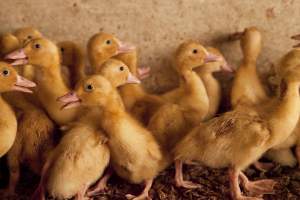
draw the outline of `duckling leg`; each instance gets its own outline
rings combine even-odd
[[[93,189],[87,192],[87,196],[91,197],[94,196],[98,195],[100,192],[107,189],[107,183],[110,177],[111,177],[113,172],[112,169],[108,169],[107,173],[101,178]]]
[[[183,175],[182,170],[183,162],[179,160],[176,160],[175,163],[175,178],[176,186],[178,187],[182,187],[192,189],[201,187],[201,185],[199,184],[194,183],[190,181],[184,181],[183,179]]]
[[[242,194],[242,193],[239,186],[239,178],[240,170],[238,170],[234,168],[230,168],[229,171],[230,185],[231,195],[233,200],[264,200],[261,198],[251,197],[247,197],[243,195]]]
[[[45,195],[44,186],[42,182],[43,181],[41,181],[38,186],[37,188],[34,192],[31,198],[33,200],[46,200]]]
[[[136,196],[131,194],[126,194],[126,198],[129,200],[151,200],[151,197],[149,195],[149,191],[151,188],[153,181],[153,179],[149,179],[151,180],[146,180],[145,183],[145,187],[143,191],[140,195]]]
[[[51,165],[52,161],[52,156],[54,155],[50,153],[50,154],[47,161],[45,163],[42,169],[41,175],[40,182],[31,199],[34,200],[45,200],[45,186],[44,188],[46,174],[48,170]]]
[[[138,76],[138,78],[142,80],[148,77],[149,77],[151,69],[150,67],[140,67],[142,68],[138,68],[137,70]]]
[[[272,163],[265,163],[257,161],[253,164],[255,168],[259,170],[264,172],[268,171],[274,167],[274,164]]]
[[[261,196],[264,194],[273,194],[274,192],[274,187],[276,183],[276,181],[269,179],[260,180],[256,181],[250,181],[243,172],[240,172],[239,177],[241,178],[243,186],[252,196]]]

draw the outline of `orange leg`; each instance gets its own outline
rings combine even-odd
[[[239,178],[240,170],[234,169],[235,168],[230,168],[229,171],[230,185],[231,195],[233,200],[264,200],[261,198],[251,197],[243,196],[239,186]]]
[[[113,173],[111,169],[109,169],[105,175],[100,179],[96,185],[92,190],[88,191],[87,195],[90,197],[98,195],[100,192],[107,189],[107,183],[109,179],[112,175],[112,173]]]
[[[243,185],[246,190],[249,191],[250,195],[253,196],[261,196],[264,194],[273,194],[274,192],[274,187],[276,183],[276,181],[270,179],[266,179],[255,181],[250,181],[243,172],[240,172],[239,177],[241,178],[242,182]]]
[[[178,187],[182,187],[192,189],[201,187],[201,185],[199,184],[194,183],[190,181],[184,181],[183,179],[183,175],[182,170],[183,162],[179,160],[176,160],[175,163],[175,178],[176,186]]]
[[[151,197],[149,196],[149,192],[151,188],[153,181],[153,179],[145,181],[145,187],[143,191],[140,195],[136,196],[131,194],[127,194],[126,197],[129,200],[151,200]]]
[[[52,160],[52,155],[50,154],[47,161],[45,163],[42,169],[41,175],[40,182],[31,199],[34,200],[45,200],[45,186],[44,188],[46,174],[51,164]]]

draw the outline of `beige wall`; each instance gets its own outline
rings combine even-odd
[[[0,0],[0,32],[7,32],[19,27],[31,25],[37,27],[47,36],[57,41],[66,40],[76,40],[84,45],[88,39],[94,32],[103,31],[115,33],[121,39],[130,41],[138,45],[140,52],[140,61],[141,65],[151,66],[154,72],[153,76],[146,81],[146,85],[152,88],[158,88],[162,90],[173,85],[176,79],[170,67],[169,58],[178,44],[187,39],[199,39],[205,44],[219,46],[231,64],[237,65],[241,57],[238,43],[229,43],[222,40],[228,33],[243,30],[245,26],[256,25],[262,30],[264,37],[264,45],[262,55],[259,60],[260,64],[264,66],[265,72],[272,62],[276,61],[282,53],[290,49],[293,43],[289,38],[293,34],[300,33],[300,1],[292,0],[151,0],[47,0]]]

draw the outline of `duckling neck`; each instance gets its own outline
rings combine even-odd
[[[209,101],[205,86],[204,86],[203,82],[199,76],[195,72],[191,70],[188,70],[183,72],[183,77],[184,77],[181,81],[181,86],[184,90],[185,95],[184,96],[180,101],[180,105],[184,107],[191,117],[188,121],[192,121],[192,123],[197,123],[203,119],[207,114],[209,106]]]
[[[62,104],[56,100],[57,98],[69,92],[70,90],[65,84],[62,77],[59,65],[54,65],[45,70],[41,70],[39,74],[35,78],[38,86],[37,91],[37,95],[43,106],[47,111],[51,118],[57,123],[61,125],[65,124],[73,120],[80,109],[81,108],[74,108],[70,109],[62,110],[61,109]]]
[[[203,73],[205,74],[200,74],[200,78],[201,78],[205,86],[209,101],[209,108],[208,113],[206,117],[208,119],[214,116],[218,110],[221,98],[221,88],[219,83],[213,75],[212,73]]]
[[[35,79],[39,88],[38,92],[42,93],[46,93],[54,95],[55,97],[59,97],[59,96],[64,94],[70,91],[70,90],[65,84],[62,77],[60,67],[59,65],[54,65],[50,67],[49,66],[46,70],[42,70],[42,72],[37,74],[38,75]]]
[[[279,103],[272,113],[270,115],[269,123],[270,123],[272,135],[271,137],[271,141],[272,145],[279,143],[283,141],[288,137],[295,127],[298,121],[299,117],[300,107],[299,90],[300,82],[288,82],[287,85],[287,89],[286,89],[284,94]]]
[[[268,95],[267,95],[265,90],[259,79],[256,68],[256,65],[252,63],[241,63],[243,64],[239,67],[235,76],[233,86],[231,92],[231,103],[233,107],[240,103],[251,104],[251,105],[259,103],[268,99]]]
[[[245,64],[243,65],[250,66],[256,68],[256,66],[257,58],[255,57],[245,55],[242,62]]]
[[[101,119],[100,117],[102,128],[110,133],[111,133],[111,131],[107,131],[113,129],[116,125],[117,127],[121,119],[123,119],[126,114],[126,112],[124,106],[120,97],[118,98],[111,98],[105,106],[101,106],[102,114]]]

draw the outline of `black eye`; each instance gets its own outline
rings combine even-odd
[[[110,45],[111,44],[111,40],[106,40],[106,44]]]
[[[197,54],[198,52],[197,48],[196,50],[195,48],[193,51],[194,54]]]
[[[28,38],[26,39],[32,39],[32,36],[30,35],[26,37]]]
[[[122,65],[119,69],[121,70],[119,71],[123,71],[124,69],[124,67]]]
[[[6,69],[2,71],[2,73],[4,76],[8,76],[9,74],[9,70]]]
[[[64,52],[65,49],[62,47],[61,50],[61,52]]]
[[[36,44],[33,46],[37,49],[38,49],[42,46],[40,44]]]
[[[88,92],[91,92],[93,90],[93,86],[90,84],[89,84],[85,86],[85,90]]]

